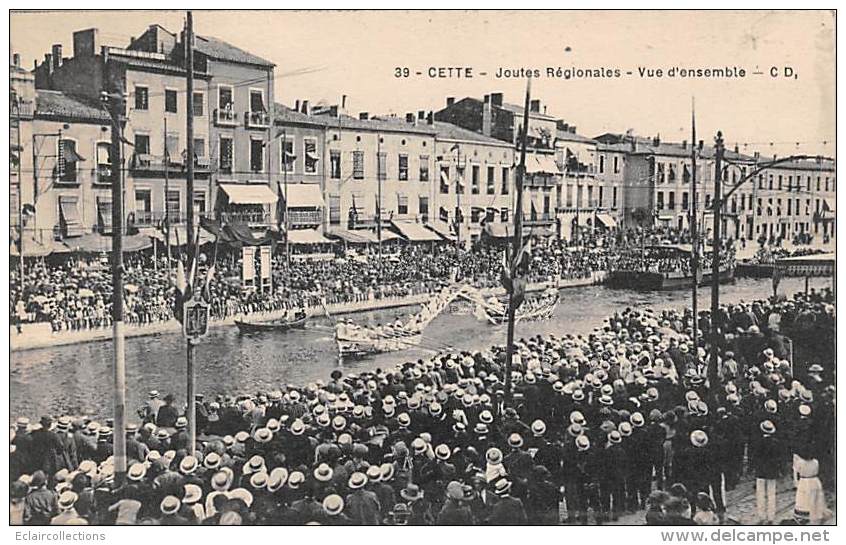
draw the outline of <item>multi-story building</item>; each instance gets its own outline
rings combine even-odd
[[[547,114],[539,99],[530,100],[527,135],[526,176],[524,183],[523,205],[524,225],[543,235],[559,232],[556,206],[561,188],[561,170],[556,161],[555,139],[558,127],[556,118]],[[480,100],[469,96],[457,102],[452,98],[447,98],[446,107],[434,114],[436,120],[450,123],[510,144],[517,149],[520,141],[524,110],[522,106],[504,102],[502,93],[493,93]]]
[[[435,121],[433,127],[435,131],[436,161],[437,175],[431,178],[434,197],[432,207],[439,221],[450,226],[463,244],[469,244],[479,239],[483,232],[494,238],[502,238],[513,232],[506,228],[514,220],[511,216],[514,205],[514,148],[512,144],[441,121]]]

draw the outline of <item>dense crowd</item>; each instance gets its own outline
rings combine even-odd
[[[434,292],[441,286],[454,280],[468,281],[481,288],[499,285],[503,247],[479,245],[471,250],[463,250],[451,245],[405,245],[379,259],[375,251],[327,260],[294,260],[287,266],[282,251],[277,252],[272,261],[273,290],[242,287],[240,257],[222,252],[217,257],[209,290],[212,319],[220,319],[237,315],[332,303],[342,303]],[[48,322],[55,331],[92,329],[111,326],[112,280],[106,258],[70,258],[58,264],[34,263],[26,268],[26,277],[22,282],[17,269],[10,271],[10,323]],[[125,321],[133,325],[145,325],[172,320],[175,299],[175,267],[168,268],[167,259],[136,254],[125,261]],[[533,245],[532,259],[527,269],[527,278],[533,282],[590,277],[591,273],[606,269],[608,249],[599,248],[567,248],[561,241]],[[198,278],[203,279],[210,262],[205,262],[199,269]]]
[[[314,524],[498,524],[602,523],[644,508],[646,524],[710,524],[722,522],[727,508],[721,485],[731,491],[744,477],[756,479],[758,521],[776,523],[775,495],[779,477],[792,475],[796,488],[795,523],[819,522],[826,516],[824,487],[832,486],[835,464],[833,359],[795,367],[791,366],[780,327],[807,314],[815,325],[793,340],[797,344],[823,342],[833,345],[833,337],[820,337],[835,316],[830,293],[783,301],[764,301],[724,308],[734,328],[726,338],[715,374],[707,370],[709,345],[692,343],[693,328],[709,321],[705,312],[697,323],[689,311],[626,308],[586,335],[538,336],[517,341],[512,371],[513,400],[505,399],[505,347],[473,352],[450,351],[393,368],[344,374],[336,369],[328,380],[301,386],[282,384],[268,391],[197,399],[198,445],[190,445],[186,417],[173,396],[153,391],[126,432],[128,465],[125,484],[115,483],[112,421],[43,416],[37,424],[18,418],[10,450],[12,524]]]

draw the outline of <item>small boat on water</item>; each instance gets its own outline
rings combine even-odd
[[[307,321],[307,317],[303,316],[290,321],[285,319],[273,320],[261,322],[250,322],[236,319],[235,324],[238,328],[240,333],[251,333],[267,331],[287,331],[291,329],[304,329]]]
[[[515,311],[515,323],[531,321],[542,321],[550,318],[554,312],[559,301],[558,289],[548,289],[543,295],[526,301]],[[508,322],[507,305],[494,298],[488,301],[480,300],[477,304],[475,315],[480,319],[494,325],[501,325]]]
[[[684,244],[663,244],[649,246],[637,251],[631,252],[610,269],[605,284],[612,288],[618,288],[640,290],[666,290],[690,288],[695,282],[699,285],[709,285],[712,281],[711,258],[708,252],[700,259],[700,269],[696,279],[688,267],[677,268],[677,264],[688,264],[691,257],[691,246]],[[720,283],[731,283],[734,279],[736,266],[733,254],[723,262],[718,272]]]

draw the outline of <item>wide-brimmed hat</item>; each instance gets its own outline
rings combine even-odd
[[[411,423],[411,417],[406,413],[401,413],[397,418],[397,422],[400,427],[407,428]]]
[[[61,510],[67,510],[72,508],[78,500],[78,495],[74,492],[69,490],[61,493],[58,499],[58,505]]]
[[[251,474],[249,482],[251,487],[257,490],[264,489],[268,483],[269,477],[266,471],[262,470]]]
[[[436,447],[435,452],[436,457],[441,460],[449,460],[451,453],[450,447],[445,444],[441,444]]]
[[[290,430],[291,434],[297,436],[302,435],[305,431],[305,424],[301,419],[297,418],[291,423]]]
[[[607,437],[610,443],[618,444],[622,442],[622,436],[620,432],[618,430],[614,429],[607,434]]]
[[[503,459],[503,455],[501,450],[495,447],[492,447],[487,450],[486,455],[486,461],[491,464],[497,464],[501,463]]]
[[[390,463],[384,463],[380,466],[381,476],[381,481],[385,482],[390,480],[394,477],[395,469],[394,464]]]
[[[570,413],[569,420],[571,421],[569,422],[578,424],[583,425],[585,424],[585,418],[581,411],[574,411]]]
[[[381,481],[382,472],[380,465],[372,465],[366,469],[366,474],[368,481],[372,483]]]
[[[483,410],[479,415],[479,419],[481,423],[487,424],[491,424],[493,421],[493,417],[492,413],[488,410]]]
[[[538,437],[543,436],[546,431],[546,425],[542,420],[538,419],[533,421],[531,425],[531,430],[534,436]]]
[[[363,487],[367,484],[368,480],[365,474],[361,472],[354,472],[350,477],[348,481],[348,487],[353,490],[358,489]]]
[[[316,480],[320,482],[327,482],[331,480],[333,476],[334,472],[332,468],[326,463],[322,463],[314,470],[313,474]]]
[[[512,482],[505,478],[501,478],[495,482],[493,492],[497,495],[501,496],[507,494],[510,490],[512,486]]]
[[[184,485],[184,495],[182,501],[185,504],[193,504],[198,502],[202,498],[203,494],[201,487],[193,483],[189,483]]]
[[[760,429],[764,434],[771,435],[776,432],[776,426],[772,421],[768,420],[764,420],[759,424]]]
[[[265,461],[263,457],[259,455],[254,455],[244,464],[242,472],[245,476],[259,471],[266,470]]]
[[[407,501],[415,501],[423,497],[424,493],[419,486],[413,483],[409,483],[406,487],[400,490],[400,496]]]
[[[179,430],[187,428],[188,424],[188,421],[186,417],[181,416],[179,417],[178,417],[175,424],[175,428]]]
[[[709,439],[707,434],[705,431],[697,429],[690,433],[690,438],[691,444],[695,447],[703,447],[707,445]]]
[[[179,472],[186,475],[194,473],[198,467],[199,463],[196,457],[190,455],[185,457],[180,461],[179,468]]]
[[[288,483],[289,488],[294,489],[298,489],[305,481],[305,475],[299,471],[295,471],[291,472],[288,478]]]
[[[132,481],[142,481],[146,475],[147,469],[145,464],[141,463],[133,463],[129,468],[127,472],[127,478]]]
[[[211,481],[211,485],[213,489],[217,491],[222,492],[228,491],[232,483],[233,475],[231,471],[222,470],[217,472],[212,476]]]
[[[522,447],[524,443],[523,439],[521,435],[517,433],[511,433],[508,438],[508,444],[513,448],[518,448]]]
[[[278,467],[272,470],[268,476],[267,489],[270,492],[275,492],[283,487],[288,479],[288,472],[286,468]]]
[[[215,452],[210,452],[203,458],[203,466],[208,469],[216,469],[219,467],[222,460],[220,456]]]
[[[174,514],[178,512],[181,506],[181,502],[176,496],[168,495],[161,501],[160,505],[160,509],[162,513],[166,515],[170,515]]]
[[[340,495],[336,494],[330,494],[324,498],[322,505],[325,512],[330,515],[333,516],[340,514],[344,508],[344,500]]]

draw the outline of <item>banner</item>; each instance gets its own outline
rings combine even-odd
[[[261,279],[266,280],[271,278],[271,246],[262,246],[259,248],[260,252],[260,259]]]
[[[255,277],[255,268],[254,264],[255,258],[256,248],[252,246],[242,246],[242,283],[252,282]]]

